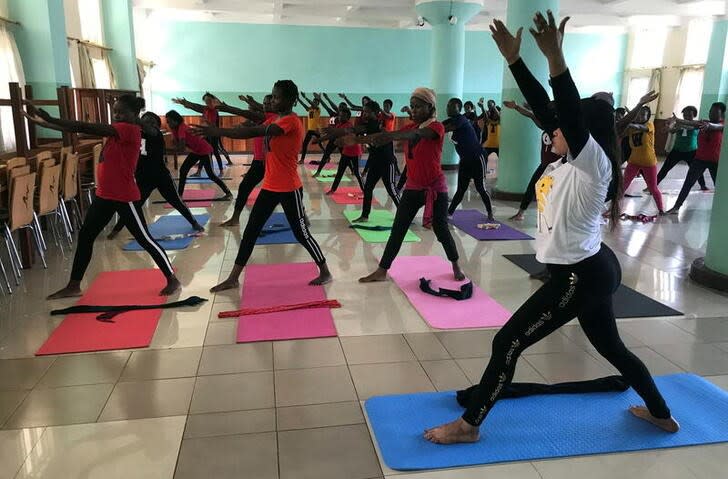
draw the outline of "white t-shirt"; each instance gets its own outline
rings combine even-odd
[[[536,197],[538,205],[538,229],[536,237],[536,256],[539,262],[554,264],[575,264],[597,253],[601,246],[601,216],[612,175],[612,168],[608,157],[599,144],[590,136],[585,146],[575,160],[569,153],[566,164],[559,161],[550,164],[536,185]]]

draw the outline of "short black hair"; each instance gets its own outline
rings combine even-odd
[[[218,100],[218,98],[213,94],[208,91],[209,92],[205,92],[202,97],[203,101],[206,97],[209,97],[213,99],[214,100]]]
[[[153,112],[147,111],[149,112],[145,112],[142,116],[142,118],[148,117],[153,119],[157,126],[157,127],[161,127],[161,120],[159,116]]]
[[[352,113],[350,109],[348,108],[344,108],[346,109],[340,109],[339,114],[343,116],[342,117],[346,118],[347,120],[351,118]],[[348,119],[347,117],[348,114]]]
[[[174,121],[179,123],[183,123],[184,121],[181,115],[175,110],[169,110],[165,115],[165,117],[169,120],[174,120]]]
[[[619,107],[615,109],[615,113],[621,113],[625,114],[627,113],[627,109],[623,107]]]
[[[649,116],[651,117],[652,115],[652,111],[650,107],[646,105],[643,105],[640,110],[640,114],[645,111],[649,112]]]
[[[144,98],[138,97],[134,95],[130,94],[125,94],[118,97],[117,101],[133,112],[137,116],[145,107],[145,102]]]
[[[383,101],[383,105],[387,105],[388,104],[393,106],[393,101],[390,99],[386,99]]]
[[[472,101],[468,100],[463,105],[464,107],[468,107],[469,106],[474,109],[475,107],[474,103]]]
[[[370,110],[376,114],[381,113],[382,109],[378,103],[378,102],[372,100],[362,107]]]
[[[698,111],[696,107],[691,105],[689,106],[687,106],[680,111],[684,114],[687,110],[688,111],[692,112],[694,117],[698,116]]]
[[[726,104],[722,102],[716,102],[711,105],[711,108],[716,107],[721,110],[722,114],[725,114],[726,110]]]
[[[371,97],[370,97],[366,95],[364,95],[363,97],[362,95],[362,100],[372,101]]]
[[[297,100],[299,95],[299,91],[297,85],[291,80],[280,80],[275,82],[274,87],[278,89],[283,93],[283,97],[288,100],[293,104]]]
[[[455,97],[448,100],[448,103],[453,103],[457,106],[458,110],[461,110],[463,106],[463,103],[461,99]]]

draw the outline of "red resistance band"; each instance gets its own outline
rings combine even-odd
[[[259,308],[248,308],[232,311],[223,311],[218,313],[218,318],[227,318],[248,315],[287,311],[303,309],[332,308],[341,308],[341,304],[336,300],[319,300],[321,301],[316,301],[286,305],[275,306]]]

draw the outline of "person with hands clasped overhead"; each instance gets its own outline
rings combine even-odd
[[[530,31],[541,51],[547,58],[556,107],[557,125],[553,135],[553,151],[566,156],[566,161],[551,163],[537,184],[537,198],[539,214],[536,243],[537,259],[548,266],[551,278],[520,307],[494,337],[491,357],[479,384],[470,394],[466,410],[461,418],[425,431],[424,438],[434,443],[447,444],[479,441],[479,429],[504,389],[512,381],[518,358],[522,352],[576,317],[590,342],[621,374],[627,382],[645,400],[646,406],[632,406],[629,411],[635,416],[671,433],[677,432],[679,427],[644,364],[626,348],[619,336],[613,311],[612,298],[621,281],[621,270],[614,253],[601,242],[601,209],[606,198],[618,196],[620,182],[619,153],[612,106],[604,100],[592,98],[581,99],[566,64],[561,47],[566,18],[557,26],[552,13],[548,12],[548,19],[538,12],[534,18],[535,25]],[[520,58],[522,28],[513,36],[501,21],[495,19],[491,32],[521,91],[538,119],[548,118],[549,95]],[[614,220],[619,214],[618,206],[611,213]]]

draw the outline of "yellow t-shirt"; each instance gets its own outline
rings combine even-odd
[[[637,166],[646,167],[656,166],[657,160],[655,149],[655,130],[653,122],[649,122],[644,125],[649,129],[646,131],[634,131],[629,134],[629,142],[631,149],[631,153],[628,162],[633,165]]]
[[[314,130],[324,128],[328,125],[328,121],[322,121],[321,116],[321,112],[320,108],[313,108],[308,110],[308,130]]]
[[[487,138],[483,146],[487,148],[499,148],[500,123],[493,123],[486,120]]]

